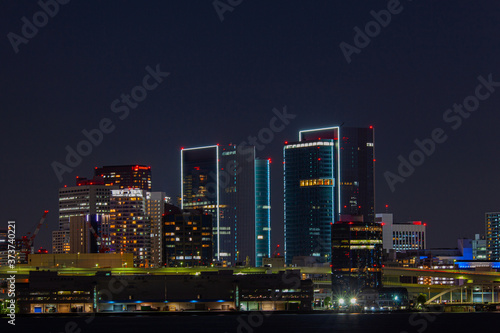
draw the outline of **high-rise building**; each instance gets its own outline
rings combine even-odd
[[[148,191],[151,191],[152,187],[151,176],[151,167],[143,165],[124,165],[120,166],[104,166],[100,168],[95,167],[94,177],[101,177],[106,185],[111,185],[116,186],[121,189],[132,188],[136,188]]]
[[[164,252],[163,256],[165,266],[170,267],[182,267],[209,266],[212,262],[212,215],[205,213],[200,209],[184,210],[170,204],[166,204],[166,212],[163,218]]]
[[[59,189],[59,230],[69,230],[70,216],[84,216],[89,214],[96,215],[109,214],[110,206],[110,193],[111,187],[104,185],[81,185],[83,186],[65,187]]]
[[[149,216],[151,225],[151,267],[161,267],[163,262],[163,248],[162,219],[165,209],[165,203],[169,200],[164,192],[146,192],[146,215]]]
[[[347,128],[340,126],[299,131],[299,142],[284,142],[284,192],[285,214],[285,261],[290,265],[294,256],[313,256],[319,262],[329,262],[331,258],[331,224],[339,220],[341,215],[362,216],[365,222],[371,223],[375,222],[374,205],[374,145],[373,128]]]
[[[349,220],[341,221],[332,224],[332,291],[337,298],[353,297],[362,289],[366,287],[371,288],[378,288],[382,286],[382,227],[379,223],[363,222],[361,217]]]
[[[256,232],[255,247],[256,255],[255,266],[260,268],[263,264],[263,258],[269,257],[271,248],[270,241],[270,232],[271,228],[270,223],[270,211],[271,207],[270,200],[270,165],[271,161],[267,159],[255,159],[255,189],[256,193],[255,198],[255,228]]]
[[[146,214],[146,204],[147,192],[140,189],[111,189],[110,222],[109,230],[110,240],[110,252],[122,253],[133,253],[134,257],[134,266],[147,268],[151,267],[151,223],[149,218]]]
[[[485,214],[486,234],[486,241],[488,256],[488,260],[496,261],[500,261],[500,212],[488,212]]]
[[[340,162],[341,166],[340,171],[341,176],[340,191],[340,211],[342,215],[363,216],[364,222],[375,222],[374,181],[374,131],[372,127],[368,128],[352,128],[340,127]]]
[[[226,146],[217,145],[185,149],[181,149],[181,196],[183,209],[202,209],[213,216],[213,258],[222,264],[231,265],[248,260],[252,266],[256,265],[262,256],[269,255],[269,246],[261,243],[269,243],[270,236],[269,176],[267,162],[256,160],[255,155],[255,147],[247,146],[243,149],[239,149],[233,144]]]
[[[98,182],[83,185],[82,179],[77,177],[77,186],[69,187],[63,187],[59,189],[59,229],[52,234],[53,249],[53,253],[70,253],[58,251],[69,251],[70,233],[70,217],[76,216],[97,215],[109,214],[110,208],[110,191],[112,187],[104,185]]]
[[[381,224],[383,229],[383,250],[389,250],[393,249],[397,251],[422,250],[426,249],[426,228],[427,224],[420,221],[412,221],[401,223],[393,223],[393,214],[385,213],[383,214],[376,214],[376,222]]]

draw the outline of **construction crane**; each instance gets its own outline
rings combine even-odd
[[[92,226],[90,222],[91,221],[87,221],[87,225],[90,231],[94,237],[98,246],[99,246],[99,253],[106,253],[110,252],[110,250],[104,243],[103,239],[97,234],[95,230]],[[106,236],[108,235],[103,235],[104,238],[108,237]]]
[[[36,237],[39,231],[45,220],[49,210],[45,210],[43,215],[36,227],[35,230],[31,236],[29,231],[27,235],[22,237],[23,248],[20,252],[24,254],[25,256],[25,261],[28,262],[28,255],[34,253],[34,249],[33,244]]]

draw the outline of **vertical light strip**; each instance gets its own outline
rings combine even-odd
[[[216,158],[217,178],[216,182],[217,192],[217,201],[216,205],[217,219],[217,253],[218,261],[220,261],[220,212],[219,191],[219,147],[217,144],[216,149]]]
[[[270,199],[271,195],[270,191],[270,162],[271,161],[267,160],[267,171],[267,200],[268,207],[267,212],[267,225],[268,231],[267,229],[268,247],[268,256],[270,259],[271,251],[271,241],[270,243],[271,237],[271,227],[270,222],[271,208]]]
[[[181,181],[181,209],[183,209],[184,198],[183,187],[183,148],[181,148]]]
[[[337,179],[338,186],[337,184],[338,191],[337,189],[338,195],[338,208],[337,212],[338,216],[338,219],[340,219],[340,215],[341,203],[340,197],[341,193],[340,188],[341,181],[340,180],[341,174],[340,167],[341,169],[340,159],[341,151],[340,147],[341,141],[340,139],[341,135],[340,131],[340,127],[335,127],[337,130],[337,135],[338,133],[337,140],[338,143],[337,148],[337,161],[338,165],[337,170],[337,174],[338,180]]]
[[[286,160],[285,156],[286,148],[286,143],[283,149],[283,178],[284,184],[283,182],[284,188],[283,186],[284,192],[284,249],[285,265],[286,267],[287,253],[287,235],[286,228],[287,224],[286,215]],[[299,138],[300,136],[300,131],[299,133]]]

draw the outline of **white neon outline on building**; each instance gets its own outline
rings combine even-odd
[[[219,201],[220,197],[219,190],[220,189],[219,184],[219,145],[210,145],[206,146],[187,148],[181,148],[181,209],[183,209],[184,202],[183,173],[183,151],[188,150],[196,150],[212,148],[216,148],[216,165],[217,173],[216,178],[217,200],[216,204],[217,224],[217,260],[220,261],[220,208]]]
[[[338,210],[334,210],[338,216],[339,219],[340,217],[341,204],[340,195],[340,168],[341,170],[340,161],[340,143],[341,145],[340,139],[341,135],[340,134],[340,126],[334,126],[332,127],[327,127],[314,129],[304,130],[299,131],[299,141],[302,141],[302,133],[305,132],[314,132],[327,130],[336,129],[338,134],[337,141],[338,145],[337,150],[337,177],[336,182],[338,198]],[[333,146],[332,148],[332,154],[333,152]],[[334,224],[337,221],[333,221]],[[332,177],[333,179],[333,175],[332,173]],[[333,218],[335,219],[335,215]]]

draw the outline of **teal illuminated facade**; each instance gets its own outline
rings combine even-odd
[[[285,215],[285,264],[291,264],[294,256],[314,256],[318,262],[330,262],[331,244],[331,223],[335,221],[339,213],[338,174],[338,152],[337,141],[333,139],[305,141],[285,144],[284,151],[284,193]]]
[[[255,237],[256,260],[255,267],[262,267],[262,258],[270,255],[270,211],[271,207],[270,202],[270,160],[262,159],[256,159],[255,162],[255,231],[256,239]]]
[[[351,128],[335,126],[299,131],[299,142],[285,142],[284,149],[285,255],[286,264],[291,264],[294,256],[314,256],[318,262],[331,262],[331,224],[341,220],[343,216],[360,216],[364,222],[375,223],[374,205],[374,128]]]

